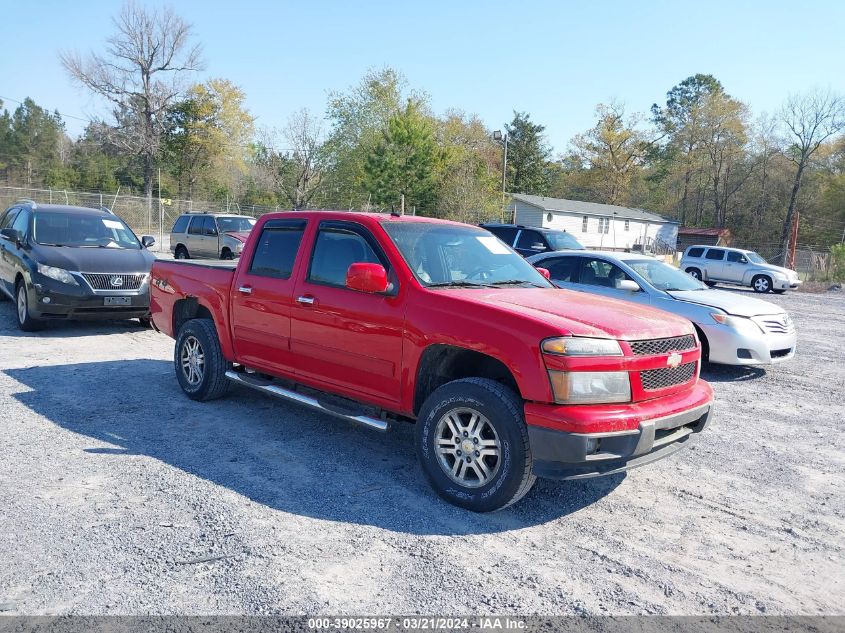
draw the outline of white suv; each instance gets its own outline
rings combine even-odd
[[[732,248],[695,245],[687,248],[680,262],[680,269],[711,286],[719,282],[749,286],[756,292],[763,293],[771,291],[780,294],[791,288],[797,288],[802,283],[795,271],[767,263],[765,259],[753,251]]]

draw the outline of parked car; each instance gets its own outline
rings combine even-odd
[[[686,249],[680,263],[681,270],[711,286],[721,282],[752,287],[756,293],[766,293],[771,291],[777,294],[799,287],[802,283],[795,271],[782,267],[767,263],[765,259],[753,251],[724,247],[713,247],[694,245]]]
[[[203,213],[182,214],[175,223],[171,231],[170,248],[176,259],[207,258],[230,260],[239,257],[246,239],[255,224],[255,218],[239,215]]]
[[[120,319],[139,318],[146,324],[149,313],[149,273],[155,257],[147,249],[155,243],[153,236],[144,236],[139,240],[126,223],[110,211],[21,201],[6,210],[0,217],[0,296],[7,296],[15,301],[19,327],[26,332],[36,330],[48,320],[89,319]]]
[[[678,269],[655,258],[633,253],[584,252],[575,254],[548,253],[532,257],[527,261],[550,271],[550,279],[560,288],[583,291],[650,306],[687,318],[694,323],[703,347],[703,357],[713,363],[740,365],[757,365],[781,362],[794,356],[796,348],[796,331],[790,316],[781,308],[769,302],[740,294],[711,289]]]
[[[567,231],[544,228],[528,227],[521,225],[487,223],[480,226],[494,234],[524,257],[549,251],[572,250],[583,250],[584,246]]]
[[[538,270],[485,230],[464,224],[416,217],[324,211],[271,213],[259,219],[236,265],[156,260],[153,269],[151,310],[154,328],[176,339],[174,361],[176,377],[186,396],[199,401],[219,398],[233,382],[384,431],[391,422],[416,421],[416,451],[432,487],[449,502],[477,511],[494,511],[518,500],[532,487],[535,477],[580,478],[615,473],[665,457],[683,447],[708,424],[712,409],[712,388],[699,378],[700,348],[690,321],[650,308],[580,293],[557,290]]]

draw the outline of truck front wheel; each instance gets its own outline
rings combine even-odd
[[[522,401],[511,389],[490,379],[480,378],[454,380],[438,388],[424,402],[417,420],[416,439],[417,453],[426,476],[437,493],[451,503],[476,512],[489,512],[499,510],[518,501],[529,491],[535,480],[527,429],[524,419]]]
[[[224,396],[228,389],[229,381],[224,374],[230,366],[222,354],[214,322],[210,319],[192,319],[183,324],[177,336],[174,355],[174,362],[177,379],[182,389],[189,398],[200,401],[212,400]]]

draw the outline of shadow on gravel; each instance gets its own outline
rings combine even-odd
[[[760,379],[766,376],[766,371],[764,368],[755,366],[738,366],[711,364],[707,364],[702,368],[701,377],[708,382],[734,382]]]
[[[501,512],[485,515],[472,514],[441,501],[427,484],[415,457],[413,425],[405,424],[383,434],[246,390],[233,389],[225,399],[207,403],[190,402],[178,388],[170,362],[154,360],[128,360],[6,370],[6,374],[23,385],[13,397],[52,423],[95,441],[89,447],[68,449],[72,460],[109,460],[118,472],[126,455],[147,456],[232,491],[275,510],[331,521],[369,525],[403,533],[444,535],[498,533],[562,519],[610,494],[625,478],[622,474],[603,478],[568,482],[540,481],[523,501]],[[191,494],[209,497],[207,503],[232,504],[231,497],[218,497],[206,486],[192,493],[190,479],[156,477],[154,481],[179,481],[179,490],[159,491],[178,503]]]
[[[9,319],[0,323],[0,336],[17,337],[62,338],[67,338],[124,333],[128,331],[142,331],[149,328],[140,325],[138,319],[105,321],[66,321],[60,320],[48,321],[43,329],[35,332],[24,332],[19,329],[14,314],[10,312]]]

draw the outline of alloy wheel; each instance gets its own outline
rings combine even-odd
[[[494,427],[484,415],[470,408],[456,408],[444,414],[438,422],[434,436],[435,448],[440,466],[451,480],[463,487],[474,488],[482,487],[494,478],[500,467],[502,451],[500,439]]]
[[[205,359],[202,347],[198,339],[193,336],[188,336],[183,343],[180,358],[181,369],[185,378],[191,386],[197,386],[202,380],[204,375],[205,365]]]
[[[26,291],[24,286],[22,283],[19,287],[17,297],[17,311],[19,322],[22,324],[26,322],[28,309]]]

